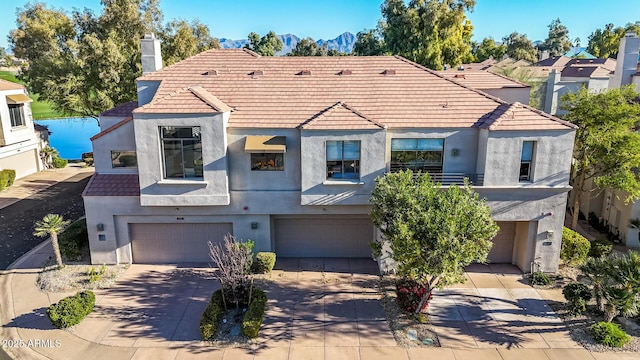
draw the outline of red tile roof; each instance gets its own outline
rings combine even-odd
[[[138,175],[136,174],[95,174],[91,179],[84,191],[82,196],[140,196],[140,189]]]
[[[138,107],[137,101],[133,101],[121,104],[111,109],[105,111],[100,114],[100,116],[117,117],[126,117],[131,116],[134,109]]]
[[[569,128],[576,129],[576,125],[570,123],[552,116],[534,108],[516,102],[513,104],[504,104],[500,106],[486,119],[479,125],[479,128],[493,130],[565,130]]]
[[[113,131],[127,123],[133,120],[133,116],[128,116],[128,117],[122,120],[101,132],[97,134],[90,138],[91,142]]]
[[[192,87],[182,88],[164,97],[154,99],[152,102],[134,110],[134,113],[165,113],[169,112],[174,113],[215,113],[224,112],[232,110],[229,106],[200,86],[190,86]]]
[[[376,130],[383,129],[384,126],[368,118],[342,102],[338,102],[317,114],[306,122],[298,126],[299,129],[312,130],[326,130],[330,129],[353,130],[355,129],[360,130]]]
[[[138,81],[160,81],[159,87],[151,103],[155,112],[174,113],[209,111],[204,103],[193,94],[189,95],[184,89],[198,85],[233,109],[229,122],[229,127],[244,128],[295,128],[316,117],[331,104],[342,103],[357,111],[370,121],[393,128],[449,128],[472,127],[501,105],[503,101],[465,85],[449,80],[433,71],[398,56],[295,57],[263,57],[242,49],[212,49],[155,72],[140,77]],[[295,75],[304,70],[309,70],[311,75]],[[185,98],[175,99],[177,91],[183,93]],[[382,73],[386,70],[395,70],[395,75]],[[351,70],[350,76],[343,73],[344,69]],[[540,121],[553,121],[543,116]],[[262,75],[255,76],[257,70],[262,71]],[[338,109],[341,114],[346,114],[346,110]],[[136,113],[145,111],[139,108]]]
[[[480,90],[487,89],[518,88],[530,88],[530,86],[509,78],[489,71],[475,70],[468,70],[466,69],[461,71],[457,70],[438,71],[438,74],[458,82]]]

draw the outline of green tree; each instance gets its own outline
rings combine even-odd
[[[505,44],[497,44],[493,38],[489,37],[483,39],[481,43],[476,42],[472,43],[472,53],[475,57],[475,61],[481,62],[491,57],[495,59],[499,60],[506,54],[507,48]]]
[[[533,44],[527,37],[525,34],[521,34],[514,32],[509,35],[503,38],[503,43],[507,48],[506,52],[508,56],[514,59],[519,60],[524,60],[532,62],[537,62],[537,52]]]
[[[552,21],[550,25],[548,25],[549,31],[548,36],[545,40],[540,46],[540,50],[548,51],[550,56],[556,56],[564,54],[571,49],[572,43],[568,35],[569,32],[566,26],[562,25],[559,18]]]
[[[383,40],[381,39],[377,30],[372,29],[370,30],[358,32],[356,36],[356,41],[352,53],[359,56],[374,56],[381,55],[385,54],[385,46]]]
[[[634,101],[639,96],[631,85],[618,89],[610,89],[596,93],[584,88],[577,92],[571,92],[561,96],[562,108],[567,111],[564,119],[578,126],[575,139],[573,168],[571,181],[574,191],[571,228],[576,229],[581,198],[591,190],[585,186],[591,178],[597,187],[627,192],[627,201],[640,198],[640,181],[635,173],[640,166],[640,135],[636,131],[636,126],[640,121],[640,104]]]
[[[461,187],[454,185],[445,190],[440,185],[433,182],[427,173],[415,174],[409,170],[398,173],[389,173],[377,179],[370,201],[372,205],[371,220],[381,230],[385,244],[378,242],[372,244],[375,256],[381,256],[386,251],[397,263],[397,272],[400,276],[412,279],[425,286],[427,290],[417,311],[426,303],[434,288],[438,288],[464,281],[464,267],[474,261],[484,262],[492,245],[491,239],[498,233],[498,227],[491,217],[489,208],[467,184]]]
[[[454,66],[473,60],[471,52],[471,39],[473,27],[465,15],[465,11],[472,11],[476,0],[411,0],[407,6],[403,0],[385,0],[381,7],[382,17],[380,24],[380,30],[387,50],[393,54],[399,55],[430,68],[440,70],[447,64]]]
[[[190,23],[184,20],[173,20],[165,25],[164,30],[158,35],[161,41],[162,53],[164,65],[167,66],[207,50],[214,48],[220,48],[219,41],[210,35],[208,27],[197,20],[195,20]]]
[[[42,220],[36,222],[35,227],[34,235],[42,237],[49,236],[51,237],[54,252],[57,264],[59,268],[63,267],[63,264],[57,235],[71,222],[63,219],[63,217],[57,214],[46,214]]]
[[[295,48],[287,55],[291,56],[328,56],[327,45],[319,46],[312,37],[308,37],[300,40],[297,44]]]
[[[252,32],[248,35],[249,43],[244,47],[255,52],[263,56],[274,56],[277,52],[282,50],[283,44],[280,38],[272,31],[271,31],[261,38],[259,34]]]
[[[616,27],[611,23],[605,25],[604,29],[596,29],[588,38],[588,45],[586,51],[597,57],[602,58],[609,57],[616,58],[619,50],[620,39],[628,32],[634,32],[638,35],[640,35],[640,22],[628,23],[625,27]]]

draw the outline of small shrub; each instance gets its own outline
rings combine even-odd
[[[68,160],[60,158],[61,157],[55,157],[52,159],[52,163],[53,167],[58,169],[67,167],[68,161]]]
[[[590,289],[586,284],[578,282],[571,282],[565,286],[563,290],[563,294],[565,298],[569,303],[570,307],[570,313],[575,316],[582,314],[586,310],[586,306],[587,302],[591,299],[592,295]]]
[[[415,312],[427,290],[426,287],[411,279],[401,279],[396,284],[397,301],[402,309],[408,312]],[[428,304],[428,300],[420,310],[420,311],[424,311]],[[431,294],[429,294],[429,299],[431,299]]]
[[[275,264],[276,260],[276,254],[272,252],[257,252],[254,264],[254,271],[257,273],[267,273],[271,272]]]
[[[12,186],[15,180],[16,176],[16,171],[12,169],[5,169],[1,171],[2,175],[2,177],[5,181],[6,187],[8,187]]]
[[[606,345],[612,347],[621,347],[630,341],[630,337],[616,324],[608,322],[599,322],[591,326],[592,335],[595,341],[601,344]]]
[[[564,226],[562,236],[562,242],[560,258],[568,265],[574,267],[583,263],[586,259],[591,246],[590,242],[582,235]]]
[[[249,338],[257,338],[264,316],[267,300],[265,292],[259,289],[254,289],[252,295],[252,300],[244,317],[241,325],[242,333]]]
[[[538,271],[531,274],[530,275],[529,279],[531,284],[534,285],[544,286],[549,285],[553,282],[550,276],[542,272]]]
[[[613,248],[613,243],[608,240],[603,238],[599,238],[591,242],[591,246],[588,256],[598,258],[608,256],[612,252]]]
[[[96,269],[93,265],[87,272],[87,276],[89,277],[89,282],[92,283],[99,281],[106,272],[107,270],[105,263],[100,268]]]
[[[79,261],[87,251],[88,247],[88,236],[86,223],[86,219],[81,219],[69,225],[63,232],[58,235],[58,241],[62,255],[67,259],[73,261]]]
[[[8,175],[5,173],[1,171],[0,172],[0,192],[8,187]]]
[[[92,312],[95,304],[95,296],[93,292],[89,291],[81,291],[75,295],[64,298],[57,303],[49,306],[46,312],[53,325],[59,328],[68,328],[81,322],[86,316]]]
[[[221,316],[224,310],[222,292],[221,290],[216,290],[213,294],[210,301],[201,318],[199,327],[201,335],[204,340],[209,340],[216,336],[217,330],[217,326]]]

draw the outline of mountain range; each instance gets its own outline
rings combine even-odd
[[[333,39],[327,40],[320,39],[315,42],[320,46],[324,46],[326,44],[328,49],[334,49],[341,52],[350,53],[353,49],[356,39],[356,38],[351,32],[346,32]],[[283,44],[283,49],[276,55],[283,55],[287,54],[293,50],[301,39],[297,36],[293,34],[286,34],[282,35],[277,35],[281,40]],[[222,38],[219,39],[221,48],[242,48],[248,43],[248,39],[237,40]]]

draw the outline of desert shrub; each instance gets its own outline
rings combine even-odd
[[[271,272],[275,264],[276,260],[276,254],[272,252],[257,252],[254,264],[254,272],[259,273],[267,273]]]
[[[89,282],[92,283],[99,281],[103,276],[105,274],[106,274],[107,269],[105,264],[104,264],[98,268],[96,268],[93,266],[87,271],[87,275],[89,278]]]
[[[571,282],[565,286],[563,290],[563,294],[565,298],[569,303],[570,307],[570,313],[576,316],[582,314],[586,309],[586,303],[590,300],[592,296],[591,291],[587,285],[583,283],[577,282]]]
[[[241,325],[242,333],[249,338],[257,338],[263,320],[266,307],[267,298],[265,292],[259,289],[254,289],[252,295],[251,294],[252,299],[246,312]]]
[[[53,325],[59,328],[68,328],[81,322],[86,316],[92,312],[95,304],[95,296],[93,292],[89,291],[81,291],[75,295],[64,298],[57,303],[49,306],[46,312]]]
[[[603,238],[599,238],[591,242],[591,246],[588,255],[591,257],[595,257],[597,258],[607,256],[612,252],[613,248],[613,243],[608,240]]]
[[[79,261],[88,248],[88,237],[86,219],[81,219],[69,225],[63,232],[58,235],[58,241],[62,255],[67,259],[73,261]]]
[[[61,157],[54,157],[52,160],[52,164],[54,168],[64,168],[67,166],[68,162],[68,160],[60,158]]]
[[[594,339],[598,343],[612,347],[621,347],[630,341],[630,337],[616,324],[608,322],[599,322],[591,326],[591,332]]]
[[[216,335],[217,331],[217,326],[221,316],[224,310],[223,299],[221,290],[216,290],[213,294],[208,305],[203,314],[201,318],[199,327],[201,335],[204,340],[208,340],[212,338]]]
[[[549,285],[553,282],[552,281],[551,277],[543,272],[538,271],[538,272],[531,273],[529,279],[531,284],[534,285],[538,285],[542,286]]]
[[[565,227],[564,226],[562,236],[562,242],[560,258],[569,266],[577,266],[583,263],[586,259],[591,246],[590,242],[585,237],[574,231]]]
[[[411,279],[400,279],[396,284],[396,290],[398,305],[404,310],[408,312],[415,312],[427,291],[426,287]],[[427,300],[420,311],[425,310],[428,304]],[[429,301],[431,298],[431,294],[429,294]]]

